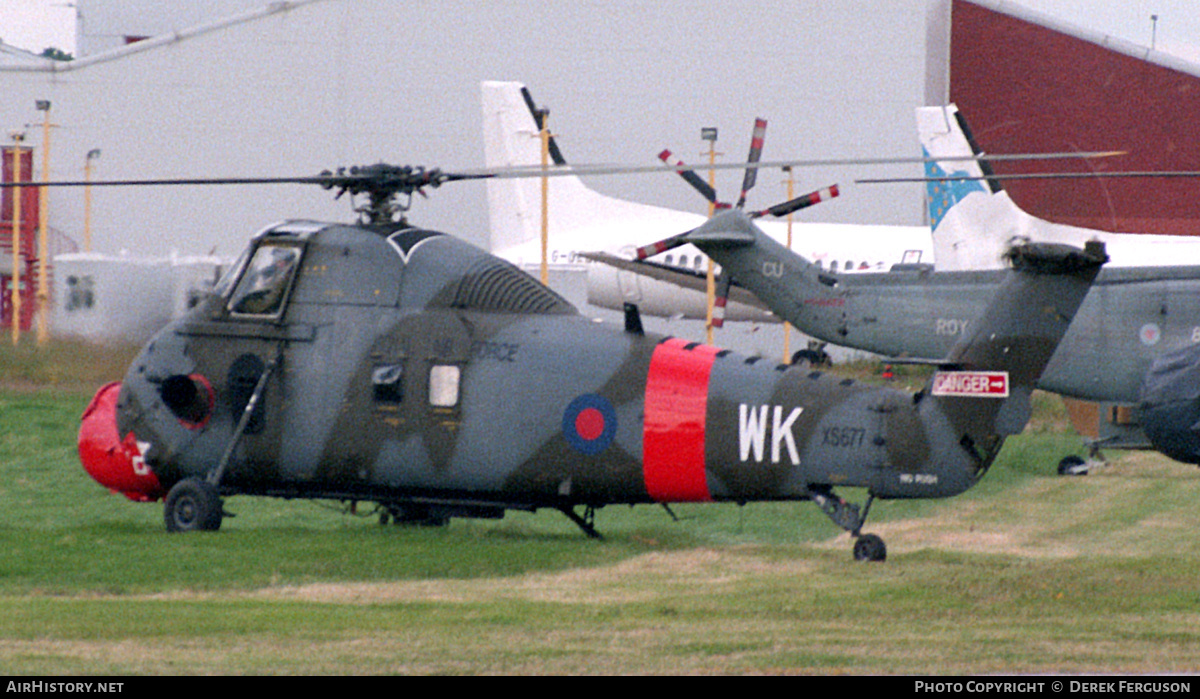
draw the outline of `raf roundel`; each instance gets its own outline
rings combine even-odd
[[[617,429],[617,416],[611,403],[603,397],[596,394],[584,394],[574,399],[563,412],[562,431],[568,443],[576,450],[587,455],[595,455],[601,453],[613,442]]]

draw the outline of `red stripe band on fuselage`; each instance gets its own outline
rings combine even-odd
[[[643,445],[643,464],[645,485],[651,497],[660,502],[708,501],[712,499],[707,484],[705,469],[706,408],[711,368],[718,350],[712,346],[698,345],[677,339],[669,339],[658,345],[651,358],[646,382]]]

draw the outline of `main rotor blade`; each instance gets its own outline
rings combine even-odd
[[[260,177],[168,178],[105,180],[76,180],[0,182],[0,188],[26,187],[133,186],[181,186],[281,184],[314,184],[332,188],[354,183],[385,182],[403,182],[412,186],[436,186],[451,181],[545,177],[647,174],[667,172],[688,173],[708,169],[716,170],[853,165],[881,165],[979,160],[990,161],[1003,161],[1100,158],[1126,154],[1122,151],[1101,151],[967,156],[932,158],[911,157],[866,159],[765,161],[756,163],[718,163],[694,166],[679,162],[669,165],[624,166],[618,165],[532,166],[468,169],[451,172],[434,169],[412,168],[410,174],[348,173],[325,173],[307,176]],[[1071,177],[1148,177],[1153,176],[1176,177],[1197,177],[1200,172],[1147,172],[1079,174],[1062,174]],[[925,178],[858,180],[862,183],[901,181],[924,181]],[[700,189],[707,199],[715,202],[715,191],[710,196],[702,190],[710,187],[696,176],[703,185]],[[1043,177],[1047,175],[999,175],[1004,178]],[[387,166],[396,170],[405,169]]]
[[[732,282],[732,276],[723,269],[716,282],[716,287],[713,305],[712,320],[712,328],[718,328],[723,327],[730,290]]]
[[[228,178],[173,178],[151,179],[103,180],[89,181],[85,180],[27,181],[8,181],[0,182],[0,187],[6,188],[29,187],[66,187],[89,186],[103,187],[110,186],[179,186],[202,185],[240,185],[263,184],[324,184],[329,181],[329,177],[317,176],[307,176],[303,177],[260,177]]]
[[[749,213],[752,218],[758,218],[767,215],[782,217],[799,210],[836,197],[840,195],[839,185],[835,184],[829,187],[821,189],[773,206],[766,209]]]
[[[1116,171],[1112,172],[1040,173],[997,174],[981,176],[970,176],[965,174],[961,176],[949,175],[937,177],[881,178],[855,180],[856,184],[868,184],[914,182],[961,181],[994,180],[1059,179],[1116,178],[1148,178],[1152,177],[1173,178],[1193,178],[1200,177],[1200,171]]]
[[[752,134],[751,144],[747,163],[759,163],[761,157],[767,123],[765,119],[756,118]],[[744,205],[749,191],[755,185],[758,169],[747,167],[745,173],[740,195],[736,205],[740,210]]]
[[[670,150],[664,149],[658,156],[660,160],[669,165],[672,165],[672,160],[677,173],[711,203],[718,204],[715,189],[697,175],[694,169],[690,169],[683,161],[674,157]]]
[[[679,234],[638,248],[635,253],[636,260],[642,260],[660,253],[683,245],[687,242],[685,238],[691,231],[686,232],[688,233]]]
[[[752,163],[719,163],[699,165],[690,165],[680,162],[670,165],[623,166],[598,164],[569,166],[548,171],[547,176],[579,176],[633,174],[661,172],[712,170],[720,170],[753,168],[816,167],[862,165],[897,165],[932,162],[980,161],[1005,162],[1009,161],[1101,158],[1125,155],[1126,151],[1094,151],[1090,152],[1062,152],[969,155],[931,158],[915,157],[808,160],[781,160]],[[540,176],[541,170],[537,165],[523,168],[500,171],[471,170],[462,172],[478,177],[506,178]]]

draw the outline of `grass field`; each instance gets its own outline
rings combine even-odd
[[[236,514],[218,533],[167,535],[159,506],[132,503],[102,490],[83,473],[74,450],[75,429],[92,387],[119,374],[122,358],[91,362],[95,349],[67,347],[23,365],[10,348],[0,355],[0,669],[9,674],[583,673],[1107,673],[1200,672],[1200,471],[1150,454],[1114,454],[1112,464],[1081,479],[1052,476],[1059,457],[1080,448],[1049,397],[1040,396],[1034,426],[1009,444],[981,486],[945,502],[877,502],[867,529],[887,539],[890,559],[879,565],[853,562],[848,539],[810,504],[676,506],[677,522],[657,507],[605,507],[596,518],[607,539],[593,542],[558,513],[514,513],[494,523],[455,520],[446,528],[383,527],[365,511],[356,516],[322,504],[231,497],[227,507]]]

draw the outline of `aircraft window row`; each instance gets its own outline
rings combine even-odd
[[[692,269],[699,270],[702,268],[704,261],[703,255],[697,255],[690,257],[687,255],[680,255],[677,266],[685,269],[691,267]],[[676,266],[674,259],[674,255],[669,254],[664,257],[664,263],[669,266]]]
[[[829,263],[829,271],[836,272],[840,269],[844,271],[865,270],[872,269],[872,265],[866,261],[860,262],[856,268],[854,260],[846,260],[842,266],[836,259]],[[818,268],[824,268],[824,261],[817,259],[816,264]],[[884,266],[882,262],[877,262],[874,266],[875,269],[883,269]]]

